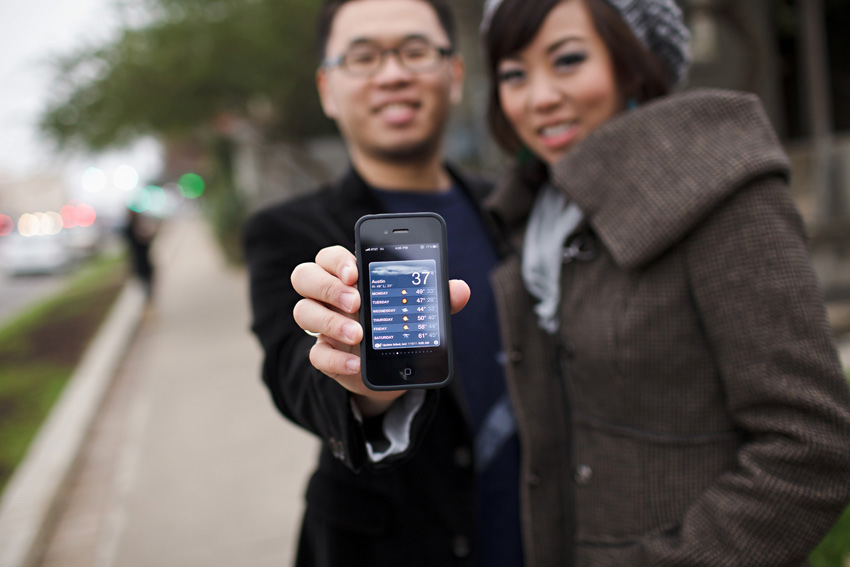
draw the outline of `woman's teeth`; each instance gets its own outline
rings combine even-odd
[[[543,137],[553,137],[562,135],[567,132],[573,127],[573,123],[567,123],[563,124],[544,127],[540,132]]]

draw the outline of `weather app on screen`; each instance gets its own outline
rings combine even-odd
[[[419,259],[382,262],[373,262],[369,264],[372,335],[372,342],[374,350],[405,348],[420,348],[440,346],[438,285],[435,259]]]

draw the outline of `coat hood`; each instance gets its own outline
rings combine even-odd
[[[754,95],[725,91],[702,89],[662,98],[614,118],[595,131],[568,153],[550,172],[551,181],[582,209],[588,222],[621,268],[635,269],[652,260],[682,238],[725,199],[750,181],[766,176],[789,176],[789,164],[758,98]],[[519,196],[515,182],[500,187],[491,201],[495,213],[510,225],[530,200],[528,190]]]

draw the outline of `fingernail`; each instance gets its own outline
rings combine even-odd
[[[353,269],[351,266],[347,265],[341,269],[340,276],[343,282],[345,282],[349,281],[349,276],[350,276]]]
[[[354,358],[346,361],[346,368],[351,371],[357,373],[360,369],[360,359]]]
[[[357,298],[357,295],[353,293],[344,293],[341,297],[341,303],[344,309],[349,312],[353,310],[355,302]]]
[[[359,329],[359,325],[355,323],[348,323],[343,328],[343,334],[348,340],[353,342],[357,340]]]

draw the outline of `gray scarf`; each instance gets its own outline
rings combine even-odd
[[[568,203],[566,196],[548,182],[540,189],[533,207],[526,230],[522,258],[522,276],[526,289],[540,301],[535,307],[539,326],[550,334],[554,334],[558,330],[559,322],[557,314],[560,301],[560,274],[563,261],[563,250],[566,240],[576,229],[584,218],[582,211],[574,203]]]

